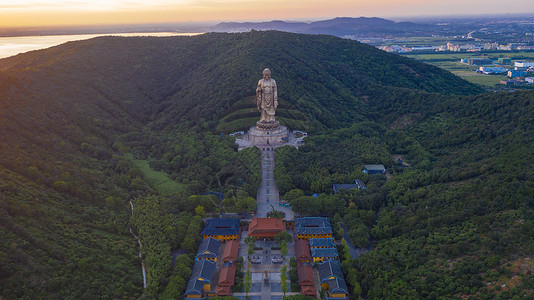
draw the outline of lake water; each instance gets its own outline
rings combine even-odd
[[[156,33],[128,33],[106,34],[93,34],[71,35],[34,36],[12,37],[0,37],[0,59],[12,56],[20,53],[52,47],[70,41],[83,40],[101,36],[122,36],[126,37],[139,36],[155,36],[159,37],[176,36],[189,36],[201,34],[202,33],[183,33],[161,32]]]

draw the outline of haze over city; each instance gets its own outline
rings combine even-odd
[[[49,0],[42,1],[32,0],[7,0],[0,3],[0,28],[47,26],[58,26],[132,24],[185,22],[202,22],[287,19],[313,19],[346,16],[356,17],[361,16],[377,16],[381,17],[408,16],[499,14],[517,14],[534,12],[534,6],[531,0],[514,0],[506,2],[490,0],[463,1],[459,0],[443,1],[413,0],[400,1],[390,0],[344,0],[334,1],[312,0],[298,0],[286,1],[282,0],[262,1],[240,0],[181,0],[177,1],[165,0],[150,1],[142,0],[77,0],[71,1]]]

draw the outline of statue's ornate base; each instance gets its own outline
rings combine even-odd
[[[268,132],[277,130],[280,126],[279,122],[277,121],[268,122],[262,121],[257,121],[256,124],[256,128],[260,130]]]
[[[251,127],[247,133],[248,141],[256,146],[281,146],[287,144],[288,140],[289,132],[286,126],[281,126],[277,121],[273,122],[258,122],[256,126]]]
[[[247,132],[235,132],[242,138],[236,138],[236,142],[238,145],[238,150],[240,150],[251,147],[257,147],[263,151],[273,151],[277,148],[285,145],[289,145],[298,148],[304,144],[303,138],[307,136],[307,133],[300,131],[289,131],[287,127],[280,125],[277,121],[268,123],[268,122],[260,123],[259,121],[256,126],[251,127]]]

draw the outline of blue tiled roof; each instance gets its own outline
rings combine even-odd
[[[301,228],[296,228],[295,230],[297,234],[311,234],[315,235],[322,234],[332,234],[332,229],[329,227],[305,227]]]
[[[302,218],[297,218],[295,222],[295,227],[331,227],[329,220],[325,217],[304,217]]]
[[[219,240],[209,237],[209,238],[202,240],[197,252],[196,258],[205,258],[216,257],[218,254],[221,243]],[[205,253],[206,251],[211,253]]]
[[[325,283],[327,283],[329,287],[329,294],[337,294],[341,293],[348,294],[348,291],[346,283],[344,279],[343,278],[339,279],[340,278],[336,278],[334,279],[329,280]]]
[[[189,282],[184,295],[202,295],[204,284],[206,284],[206,282],[204,281],[198,280],[198,278],[191,278]]]
[[[358,186],[359,189],[366,189],[366,185],[362,180],[358,179],[356,179],[355,182]]]
[[[211,261],[205,260],[195,261],[191,275],[191,278],[201,278],[208,283],[211,283],[215,270],[216,263]]]
[[[312,238],[309,240],[309,244],[311,248],[318,247],[325,247],[334,248],[336,247],[335,242],[333,238]]]
[[[217,263],[206,260],[195,261],[192,272],[191,271],[191,276],[186,289],[185,295],[197,295],[202,294],[204,284],[210,284],[212,283],[216,265]]]
[[[343,275],[339,262],[336,260],[328,260],[326,261],[318,264],[319,276],[321,283],[323,283],[328,280],[332,277],[344,279]]]
[[[235,235],[239,233],[239,219],[214,218],[215,219],[210,219],[206,220],[206,224],[204,230],[202,231],[202,235]]]
[[[328,220],[328,218],[324,217],[305,217],[303,218],[297,218],[295,222],[295,232],[298,234],[331,234],[332,232],[331,226]]]
[[[338,257],[338,253],[336,248],[311,248],[311,256],[314,257],[321,257],[332,258],[336,258]]]
[[[359,185],[357,184],[333,184],[333,189],[336,193],[341,190],[359,189]]]
[[[364,169],[368,170],[369,171],[385,171],[385,169],[384,165],[364,165]]]

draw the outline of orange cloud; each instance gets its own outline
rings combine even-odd
[[[338,16],[350,16],[354,17],[365,16],[417,15],[421,14],[432,15],[459,13],[480,13],[503,12],[510,13],[514,11],[502,11],[502,6],[495,0],[473,0],[467,2],[463,0],[401,0],[263,0],[71,0],[67,1],[55,0],[4,0],[0,5],[0,27],[60,25],[122,24],[203,21],[286,19],[299,18],[328,18]],[[519,12],[528,12],[528,7],[532,11],[531,0],[509,0],[507,7],[515,9]]]

